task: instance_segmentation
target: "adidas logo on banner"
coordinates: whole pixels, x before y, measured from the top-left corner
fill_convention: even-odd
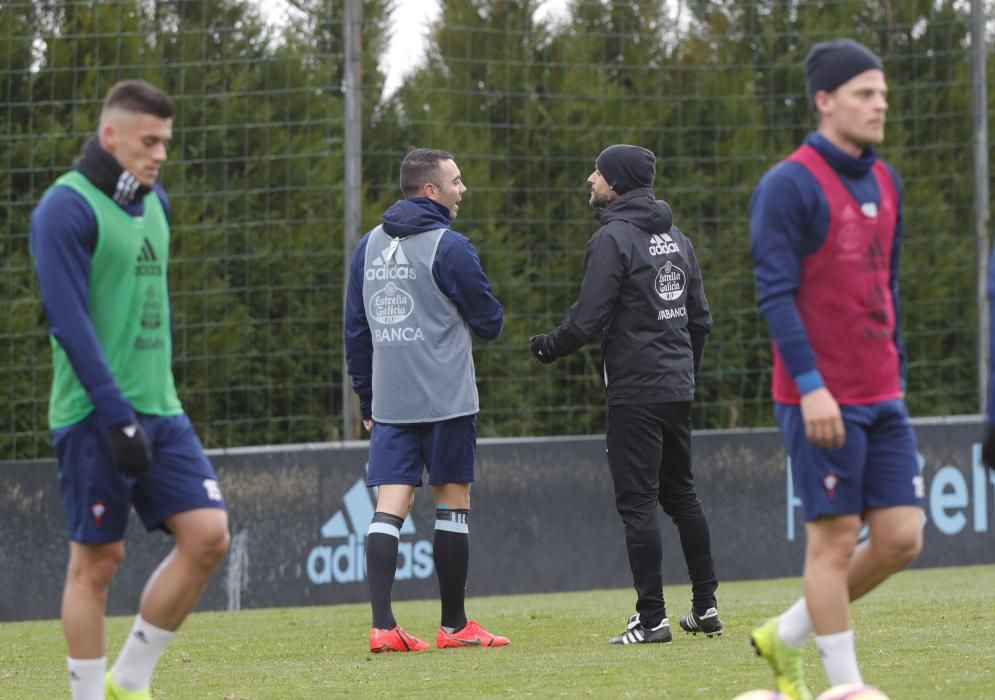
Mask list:
[[[661,234],[652,234],[649,249],[650,254],[655,256],[660,255],[678,253],[679,249],[677,245],[669,234],[665,233]]]
[[[315,546],[309,553],[306,568],[309,580],[316,585],[332,583],[356,583],[366,580],[365,546],[366,534],[373,516],[375,505],[364,480],[358,480],[343,496],[344,509],[333,514],[319,530],[323,538],[339,542],[336,544]],[[398,545],[398,563],[395,580],[422,579],[430,578],[434,574],[433,545],[431,540],[406,541],[402,540]],[[400,531],[401,536],[417,534],[414,523],[409,515]]]

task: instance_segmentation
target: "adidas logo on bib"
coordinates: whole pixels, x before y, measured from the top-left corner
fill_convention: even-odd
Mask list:
[[[416,279],[416,271],[411,265],[402,248],[396,247],[393,253],[390,248],[386,249],[372,261],[371,265],[365,272],[366,280],[397,280]]]

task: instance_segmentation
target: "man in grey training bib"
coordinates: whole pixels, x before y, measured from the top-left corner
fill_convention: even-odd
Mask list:
[[[427,469],[437,509],[433,551],[441,598],[441,624],[436,636],[436,647],[505,646],[509,639],[491,634],[466,617],[464,606],[469,557],[469,494],[474,475],[478,397],[472,353],[471,332],[488,341],[497,337],[503,328],[503,312],[468,238],[449,228],[466,188],[452,155],[441,150],[416,149],[406,155],[400,167],[400,186],[405,197],[386,210],[381,224],[363,237],[352,258],[345,314],[345,342],[349,375],[360,400],[364,426],[371,432],[367,485],[378,488],[377,505],[367,536],[366,559],[373,617],[369,649],[374,652],[425,650],[429,645],[399,627],[391,609],[391,595],[397,563],[400,529],[413,504],[415,486],[421,486],[423,470]]]

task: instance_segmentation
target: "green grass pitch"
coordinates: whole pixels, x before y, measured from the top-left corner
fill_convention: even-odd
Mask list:
[[[792,603],[801,590],[798,578],[724,583],[719,588],[720,612],[727,629],[722,637],[685,636],[676,622],[688,609],[689,588],[667,586],[668,613],[675,632],[672,645],[607,646],[605,640],[622,629],[635,601],[632,590],[604,590],[576,593],[470,598],[467,611],[490,630],[510,636],[513,644],[501,649],[432,650],[418,654],[369,654],[366,648],[370,617],[366,604],[193,614],[162,658],[153,682],[154,699],[260,700],[339,697],[495,697],[692,698],[727,700],[748,689],[773,686],[766,664],[754,655],[747,641],[750,628]],[[884,690],[892,700],[995,700],[995,565],[905,571],[859,602],[853,609],[858,655],[865,681]],[[65,653],[59,621],[0,624],[0,696],[6,699],[68,698],[64,661]],[[395,614],[408,631],[433,643],[439,614],[437,601],[395,602]],[[806,668],[810,686],[818,694],[827,684],[813,643],[806,646]],[[131,623],[131,617],[108,620],[109,656],[116,654]]]

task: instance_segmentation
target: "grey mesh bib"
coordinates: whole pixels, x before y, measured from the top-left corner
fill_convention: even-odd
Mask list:
[[[372,417],[376,422],[391,423],[431,422],[477,413],[479,408],[469,328],[456,307],[437,286],[432,273],[432,267],[440,240],[447,229],[443,228],[398,239],[392,238],[379,227],[371,232],[367,245],[364,267],[363,297],[373,345],[372,382]]]

